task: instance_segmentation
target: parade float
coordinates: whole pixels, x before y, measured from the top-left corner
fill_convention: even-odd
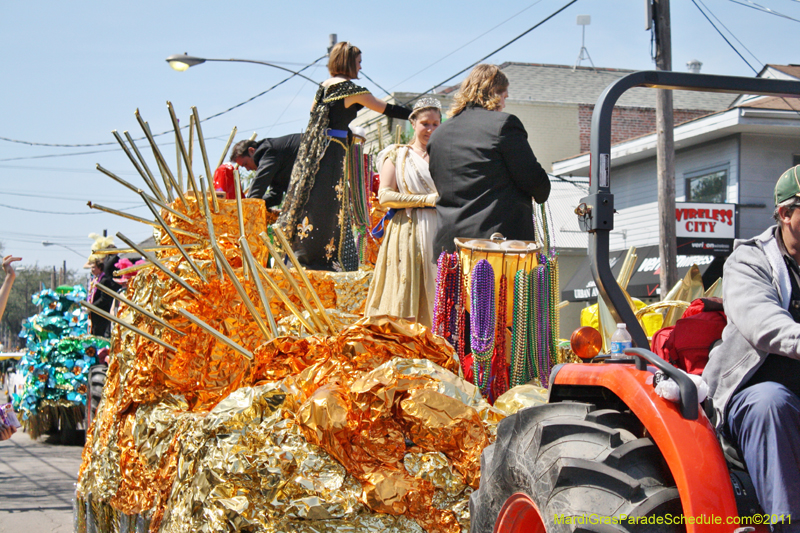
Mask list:
[[[26,432],[34,439],[44,434],[55,434],[63,441],[75,440],[78,431],[85,428],[84,416],[87,394],[88,369],[96,363],[98,352],[109,347],[108,339],[88,335],[87,313],[80,307],[79,302],[87,297],[85,287],[78,285],[42,290],[32,295],[32,301],[41,311],[23,322],[20,337],[26,339],[26,351],[19,361],[18,368],[24,383],[20,392],[13,397],[13,405]]]
[[[192,113],[190,140],[195,132],[205,174],[194,176],[191,144],[186,147],[172,106],[168,103],[186,176],[186,185],[172,172],[139,113],[135,113],[155,157],[155,175],[127,132],[128,143],[114,134],[147,187],[146,192],[99,165],[97,169],[144,200],[154,218],[138,218],[91,202],[90,207],[137,220],[154,228],[155,246],[144,249],[120,232],[115,236],[131,248],[111,250],[106,253],[136,252],[147,261],[118,273],[138,272],[119,299],[118,315],[112,317],[83,300],[81,305],[114,321],[106,385],[87,437],[76,490],[75,525],[76,532],[113,531],[354,531],[463,532],[469,529],[469,497],[480,481],[480,452],[494,440],[496,424],[510,412],[543,400],[540,388],[525,384],[502,395],[488,395],[484,367],[475,367],[480,387],[463,378],[464,371],[450,342],[418,324],[397,317],[361,317],[371,275],[368,267],[352,272],[315,272],[302,269],[281,230],[269,226],[263,201],[255,199],[222,200],[209,193],[211,170],[196,109]],[[349,191],[365,190],[368,173],[347,172]],[[456,325],[462,309],[450,294],[440,305]],[[373,253],[368,244],[359,244],[362,262]],[[352,213],[352,221],[370,220],[362,213]],[[367,208],[362,196],[353,209]]]

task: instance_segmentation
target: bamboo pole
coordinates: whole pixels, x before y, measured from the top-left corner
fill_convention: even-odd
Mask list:
[[[252,273],[252,277],[255,284],[271,330],[274,338],[278,336],[278,328],[270,307],[269,302],[260,279],[255,269],[256,262],[248,243],[246,237],[242,236],[239,240],[240,248],[244,261]]]
[[[186,166],[187,180],[187,191],[190,184],[195,197],[196,199],[199,195],[199,189],[196,182],[191,165],[191,162],[188,155],[180,129],[178,120],[171,102],[167,100],[167,105],[174,128],[179,151],[182,156]],[[198,209],[200,208],[198,201]]]
[[[208,284],[208,281],[202,273],[197,265],[194,261],[188,254],[173,232],[169,225],[166,222],[150,200],[148,199],[146,195],[142,194],[142,197],[160,225],[168,235],[175,245],[180,253],[184,258],[192,269],[204,283]]]
[[[153,151],[155,157],[159,163],[169,182],[176,191],[176,193],[188,212],[188,204],[182,190],[175,181],[175,180],[168,166],[149,129],[149,126],[145,123],[137,109],[135,113],[135,117],[144,131]]]
[[[175,146],[176,168],[176,174],[175,174],[178,186],[181,189],[183,189],[183,178],[181,156],[178,140],[177,141],[178,134],[178,130],[175,130]]]
[[[145,268],[150,268],[154,266],[152,263],[145,262],[140,264],[129,267],[124,269],[114,271],[114,276],[117,277],[132,272],[136,272]]]
[[[266,246],[276,265],[280,270],[300,300],[303,306],[308,312],[318,331],[325,331],[326,327],[309,301],[284,263],[280,255],[270,242],[268,237],[262,232],[259,236]]]
[[[221,166],[224,162],[225,158],[237,131],[237,127],[234,126],[226,144],[224,148],[223,152],[217,165],[217,167]]]
[[[284,250],[300,276],[302,280],[308,289],[316,305],[320,311],[332,334],[336,334],[338,331],[328,315],[325,311],[322,303],[316,291],[313,287],[304,269],[300,264],[289,243],[285,235],[278,226],[273,226],[274,230]]]
[[[234,169],[235,198],[236,200],[237,214],[240,236],[240,238],[245,236],[245,232],[243,210],[242,204],[241,189],[240,176],[237,169]],[[248,279],[248,270],[243,262],[243,274],[245,279]]]
[[[177,311],[186,318],[200,327],[220,341],[229,347],[238,352],[250,360],[254,359],[252,353],[209,325],[198,317],[182,308],[178,308]]]
[[[213,193],[212,200],[214,212],[218,212],[219,208],[217,199],[214,190],[213,177],[208,158],[201,126],[201,121],[196,107],[191,107],[194,118],[194,121],[197,129],[198,139],[206,173],[206,177],[208,182],[208,188]]]
[[[159,196],[159,193],[152,182],[150,181],[149,177],[143,170],[136,159],[128,148],[125,142],[119,134],[117,130],[112,130],[112,134],[128,158],[142,178],[145,183],[155,196]]]
[[[94,251],[93,254],[100,255],[110,255],[122,253],[139,253],[138,250],[130,248],[108,248],[110,249],[105,249]],[[174,250],[177,248],[172,245],[160,245],[157,246],[142,248],[141,249],[148,252],[153,252],[167,250]],[[204,246],[200,244],[191,244],[189,245],[185,245],[185,248],[194,249],[201,248]]]
[[[119,232],[115,235],[127,244],[143,257],[152,263],[168,276],[192,294],[196,296],[200,296],[199,292],[180,277],[169,269],[154,256],[151,254],[146,252],[132,241]]]
[[[215,242],[210,245],[215,255],[217,255],[220,263],[227,276],[231,281],[245,306],[253,317],[258,327],[261,331],[266,340],[271,340],[272,337],[266,325],[245,290],[236,276],[235,273],[222,252]]]
[[[294,316],[299,320],[309,333],[313,335],[319,332],[302,314],[302,313],[294,304],[288,296],[273,279],[262,265],[256,263],[256,267],[260,274],[267,282],[270,287]]]
[[[112,214],[131,220],[155,227],[161,227],[158,223],[138,216],[126,213],[94,203],[90,201],[87,204],[89,208],[94,209]],[[178,228],[173,228],[174,232],[197,239],[202,238],[201,235]]]
[[[206,215],[206,221],[209,239],[210,242],[216,243],[215,231],[214,229],[213,220],[211,216],[206,192],[204,182],[200,179],[201,195]],[[222,268],[216,255],[212,254],[214,258],[215,265],[218,277],[222,277]]]
[[[95,287],[110,296],[124,303],[141,314],[142,314],[166,328],[182,336],[186,336],[186,333],[179,330],[151,312],[136,304],[121,294],[99,283],[96,283]]]
[[[96,168],[101,172],[137,194],[141,194],[143,189],[138,188],[104,168],[97,163]],[[191,224],[196,223],[193,219],[182,213],[172,208],[168,205],[153,197],[148,196],[149,199],[155,204],[159,206],[185,221]]]
[[[177,349],[171,345],[152,335],[108,313],[84,300],[78,303],[95,313],[132,331],[164,347],[173,352],[177,352]]]
[[[193,166],[193,152],[194,138],[195,120],[193,115],[190,115],[189,122],[189,136],[187,149],[188,151],[189,166]]]
[[[160,199],[163,202],[167,201],[155,178],[145,160],[136,145],[134,140],[128,131],[123,132],[136,155],[140,163],[148,176],[153,187],[156,197]]]

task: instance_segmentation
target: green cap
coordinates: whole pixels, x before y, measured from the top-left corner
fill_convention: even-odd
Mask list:
[[[795,196],[800,196],[800,164],[784,172],[778,180],[775,189],[775,206]]]

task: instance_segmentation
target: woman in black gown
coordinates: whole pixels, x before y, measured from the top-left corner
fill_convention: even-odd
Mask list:
[[[285,232],[301,264],[310,269],[351,271],[358,269],[358,257],[348,210],[342,207],[349,204],[343,196],[346,192],[345,160],[352,138],[348,126],[359,110],[365,107],[393,118],[408,119],[410,109],[378,100],[368,90],[353,83],[361,69],[361,50],[347,42],[339,42],[330,52],[328,67],[331,78],[322,82],[316,94],[309,122],[295,163],[281,214],[276,224]]]

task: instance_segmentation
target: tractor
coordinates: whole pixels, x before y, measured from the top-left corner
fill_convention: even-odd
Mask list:
[[[697,388],[688,376],[649,350],[649,342],[609,267],[609,234],[613,227],[614,201],[610,181],[611,116],[615,103],[626,90],[637,87],[799,97],[800,82],[642,70],[619,79],[602,92],[593,113],[591,132],[591,190],[576,210],[582,230],[590,233],[589,255],[595,284],[616,322],[626,322],[634,344],[621,359],[598,354],[589,362],[558,365],[549,377],[548,404],[521,410],[499,423],[496,441],[482,453],[480,488],[470,496],[471,531],[475,533],[672,531],[744,533],[750,531],[768,531],[769,518],[762,515],[748,474],[734,447],[719,439],[710,418],[698,401]],[[676,404],[655,394],[653,380],[659,370],[679,384],[680,400]]]

